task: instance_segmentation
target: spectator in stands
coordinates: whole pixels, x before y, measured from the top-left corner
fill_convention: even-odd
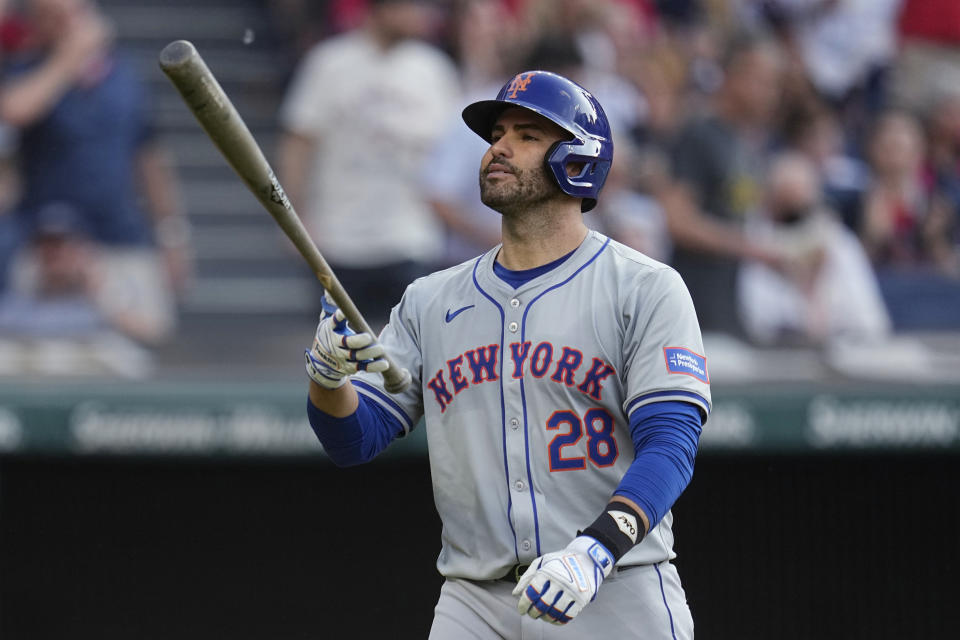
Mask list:
[[[266,5],[271,30],[283,47],[281,53],[292,58],[295,63],[315,45],[323,39],[349,31],[361,26],[368,14],[368,0],[267,0]]]
[[[614,73],[622,72],[620,57],[636,44],[651,27],[653,9],[642,0],[548,0],[526,0],[522,3],[527,32],[533,35],[535,40],[548,36],[566,35],[574,37],[578,49],[583,56],[589,58],[588,67]]]
[[[945,250],[951,244],[955,252],[960,245],[960,225],[958,219],[960,212],[960,86],[956,90],[944,92],[935,98],[928,113],[926,138],[928,150],[925,171],[925,180],[930,187],[943,198],[949,212],[949,228],[942,233],[950,239],[939,247]],[[947,264],[958,258],[942,257],[937,262]],[[950,267],[946,271],[954,271]]]
[[[900,40],[900,48],[894,68],[892,88],[895,106],[916,111],[928,108],[934,98],[945,90],[952,91],[960,89],[960,4],[954,0],[902,0],[898,23]]]
[[[672,138],[684,120],[684,113],[689,103],[684,99],[684,89],[688,82],[685,63],[676,52],[667,43],[646,50],[630,62],[630,76],[641,91],[645,107],[642,121],[635,136],[646,145],[652,145],[667,155],[666,151]]]
[[[956,223],[956,213],[947,197],[924,178],[925,147],[922,129],[917,119],[905,112],[889,112],[877,121],[868,150],[873,179],[866,195],[860,231],[861,239],[875,265],[879,267],[931,267],[944,273],[960,275],[960,265],[951,232]]]
[[[846,152],[843,127],[835,111],[825,104],[816,102],[803,109],[796,109],[784,125],[783,132],[787,146],[803,154],[813,162],[817,169],[824,193],[825,202],[840,218],[847,227],[855,231],[859,229],[864,195],[869,179],[869,167],[862,159]]]
[[[744,262],[739,275],[739,305],[748,336],[760,344],[820,345],[833,340],[873,341],[888,336],[891,324],[870,264],[855,234],[835,219],[833,213],[824,207],[816,168],[810,160],[796,152],[786,152],[772,159],[760,209],[751,213],[746,229],[749,237],[779,247],[787,258],[785,268],[777,270],[757,261]]]
[[[456,62],[464,91],[464,104],[469,104],[471,96],[487,95],[491,88],[496,91],[510,75],[508,69],[513,69],[520,56],[521,42],[519,22],[507,9],[502,0],[458,0],[453,6],[448,26],[451,41],[449,46]],[[454,117],[462,124],[459,112]]]
[[[14,213],[14,206],[19,196],[19,181],[15,167],[16,138],[16,130],[0,118],[0,292],[5,286],[5,281],[10,261],[22,241],[21,222]],[[22,19],[16,13],[11,11],[7,0],[0,0],[0,68],[5,65],[10,56],[16,54],[22,45],[26,31]]]
[[[744,259],[756,260],[774,268],[780,267],[783,260],[779,251],[774,247],[747,237],[742,228],[745,213],[758,207],[763,174],[773,134],[773,121],[779,101],[782,75],[782,54],[775,42],[762,36],[748,35],[733,39],[724,57],[725,81],[717,93],[712,113],[691,118],[680,131],[675,141],[672,163],[674,182],[659,192],[674,245],[673,264],[685,280],[696,306],[703,330],[742,335],[735,302],[737,263]]]
[[[782,18],[786,21],[807,74],[819,95],[841,110],[846,127],[858,127],[858,122],[869,118],[885,106],[886,94],[885,90],[886,76],[896,49],[895,23],[900,0],[810,0],[800,3],[788,0],[763,3],[768,6],[779,4]]]
[[[527,32],[536,36],[528,45],[527,68],[541,68],[555,71],[572,79],[588,89],[602,102],[613,131],[624,134],[640,126],[646,108],[642,96],[637,87],[622,75],[616,42],[622,38],[619,32],[625,29],[631,34],[638,33],[639,26],[632,28],[627,25],[639,24],[640,18],[625,0],[600,0],[589,2],[582,0],[527,0]],[[562,68],[557,62],[566,58]]]
[[[26,0],[24,7],[31,46],[20,56],[9,60],[0,87],[0,119],[19,130],[19,168],[23,184],[23,197],[16,211],[28,229],[41,206],[52,201],[66,202],[79,211],[92,238],[106,249],[139,255],[142,262],[163,262],[171,286],[184,288],[190,274],[189,228],[180,206],[176,182],[148,117],[149,103],[133,65],[113,47],[113,29],[94,3],[87,0]]]
[[[39,337],[86,338],[107,331],[117,332],[144,344],[156,344],[169,335],[174,323],[173,306],[157,270],[144,269],[142,261],[118,259],[116,252],[104,251],[89,235],[87,221],[75,207],[65,202],[51,202],[39,207],[33,221],[31,240],[15,261],[9,289],[0,300],[0,334],[20,338]]]
[[[500,0],[464,0],[457,3],[451,24],[454,35],[453,46],[462,78],[463,96],[460,107],[452,113],[426,164],[431,169],[423,173],[423,191],[439,219],[443,222],[446,235],[443,263],[451,265],[474,258],[500,242],[501,216],[481,203],[477,170],[477,162],[489,146],[464,125],[460,112],[467,104],[495,95],[509,76],[507,69],[514,67],[513,60],[518,43],[517,25]]]
[[[588,227],[595,229],[661,262],[669,262],[672,248],[663,211],[658,201],[638,187],[637,167],[641,164],[640,151],[628,136],[615,136],[615,158],[604,187],[603,198],[592,211],[583,217]]]
[[[370,15],[364,27],[322,42],[309,52],[297,71],[279,115],[284,132],[279,149],[280,178],[314,238],[359,307],[373,325],[382,324],[387,318],[375,316],[399,301],[407,283],[430,270],[442,257],[445,231],[420,189],[420,175],[441,169],[427,164],[427,154],[458,104],[457,70],[447,56],[423,40],[436,8],[424,0],[373,0]]]
[[[888,309],[897,330],[936,330],[960,328],[960,273],[956,237],[957,211],[942,182],[934,178],[929,169],[924,170],[924,140],[920,125],[915,117],[905,112],[892,111],[880,118],[874,128],[868,150],[872,174],[859,230],[860,236],[873,262]]]

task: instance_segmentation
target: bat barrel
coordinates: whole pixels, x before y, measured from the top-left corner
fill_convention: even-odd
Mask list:
[[[178,40],[168,44],[160,53],[158,64],[177,89],[193,114],[227,161],[294,244],[334,302],[342,309],[351,326],[359,332],[373,332],[319,251],[297,215],[262,151],[232,103],[191,42]],[[408,371],[399,367],[386,355],[390,367],[384,374],[385,388],[392,393],[402,391],[409,384],[411,377]]]

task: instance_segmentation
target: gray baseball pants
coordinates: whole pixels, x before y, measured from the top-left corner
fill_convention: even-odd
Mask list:
[[[693,640],[693,621],[676,569],[669,561],[653,565],[640,565],[618,570],[603,582],[596,600],[586,606],[578,616],[565,626],[558,626],[518,614],[516,607],[518,598],[510,594],[516,584],[505,581],[473,581],[448,577],[441,589],[429,640],[546,640],[616,638],[641,638],[645,640]]]

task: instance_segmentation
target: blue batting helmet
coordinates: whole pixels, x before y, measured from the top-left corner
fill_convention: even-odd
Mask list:
[[[582,198],[582,211],[588,211],[594,208],[599,193],[604,183],[613,159],[613,142],[609,124],[601,105],[587,90],[565,77],[546,71],[534,70],[518,74],[501,89],[496,99],[476,102],[463,109],[462,117],[470,129],[490,143],[493,125],[504,110],[510,107],[521,107],[534,112],[550,120],[572,135],[571,139],[557,142],[546,152],[545,161],[561,190],[572,196]],[[583,169],[579,175],[569,176],[566,169],[569,163],[583,163]]]

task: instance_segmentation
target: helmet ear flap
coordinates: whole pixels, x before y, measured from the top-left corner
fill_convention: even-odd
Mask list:
[[[572,196],[582,198],[582,212],[588,212],[596,206],[596,194],[605,181],[611,162],[609,158],[603,158],[590,147],[597,142],[589,140],[583,141],[575,138],[571,140],[560,140],[553,143],[548,149],[544,157],[545,168],[554,179],[562,191]],[[571,176],[567,172],[567,167],[571,162],[583,165],[578,175]]]
[[[549,171],[554,171],[558,182],[562,181],[568,177],[575,180],[593,174],[596,170],[596,162],[584,159],[578,160],[578,163],[584,166],[577,175],[569,176],[566,173],[570,157],[570,152],[556,158],[553,157],[555,153],[562,145],[569,144],[576,141],[570,140],[559,140],[551,144],[545,153],[544,158],[544,165]]]
[[[564,140],[558,140],[551,144],[544,154],[543,162],[544,168],[547,172],[554,175],[559,183],[560,177],[555,175],[555,171],[556,161],[552,159],[558,148],[566,141]]]
[[[570,194],[570,182],[567,173],[567,163],[570,156],[569,150],[562,150],[562,147],[569,145],[571,141],[562,139],[551,144],[544,156],[544,168],[548,175],[552,175],[555,182],[563,192]]]

